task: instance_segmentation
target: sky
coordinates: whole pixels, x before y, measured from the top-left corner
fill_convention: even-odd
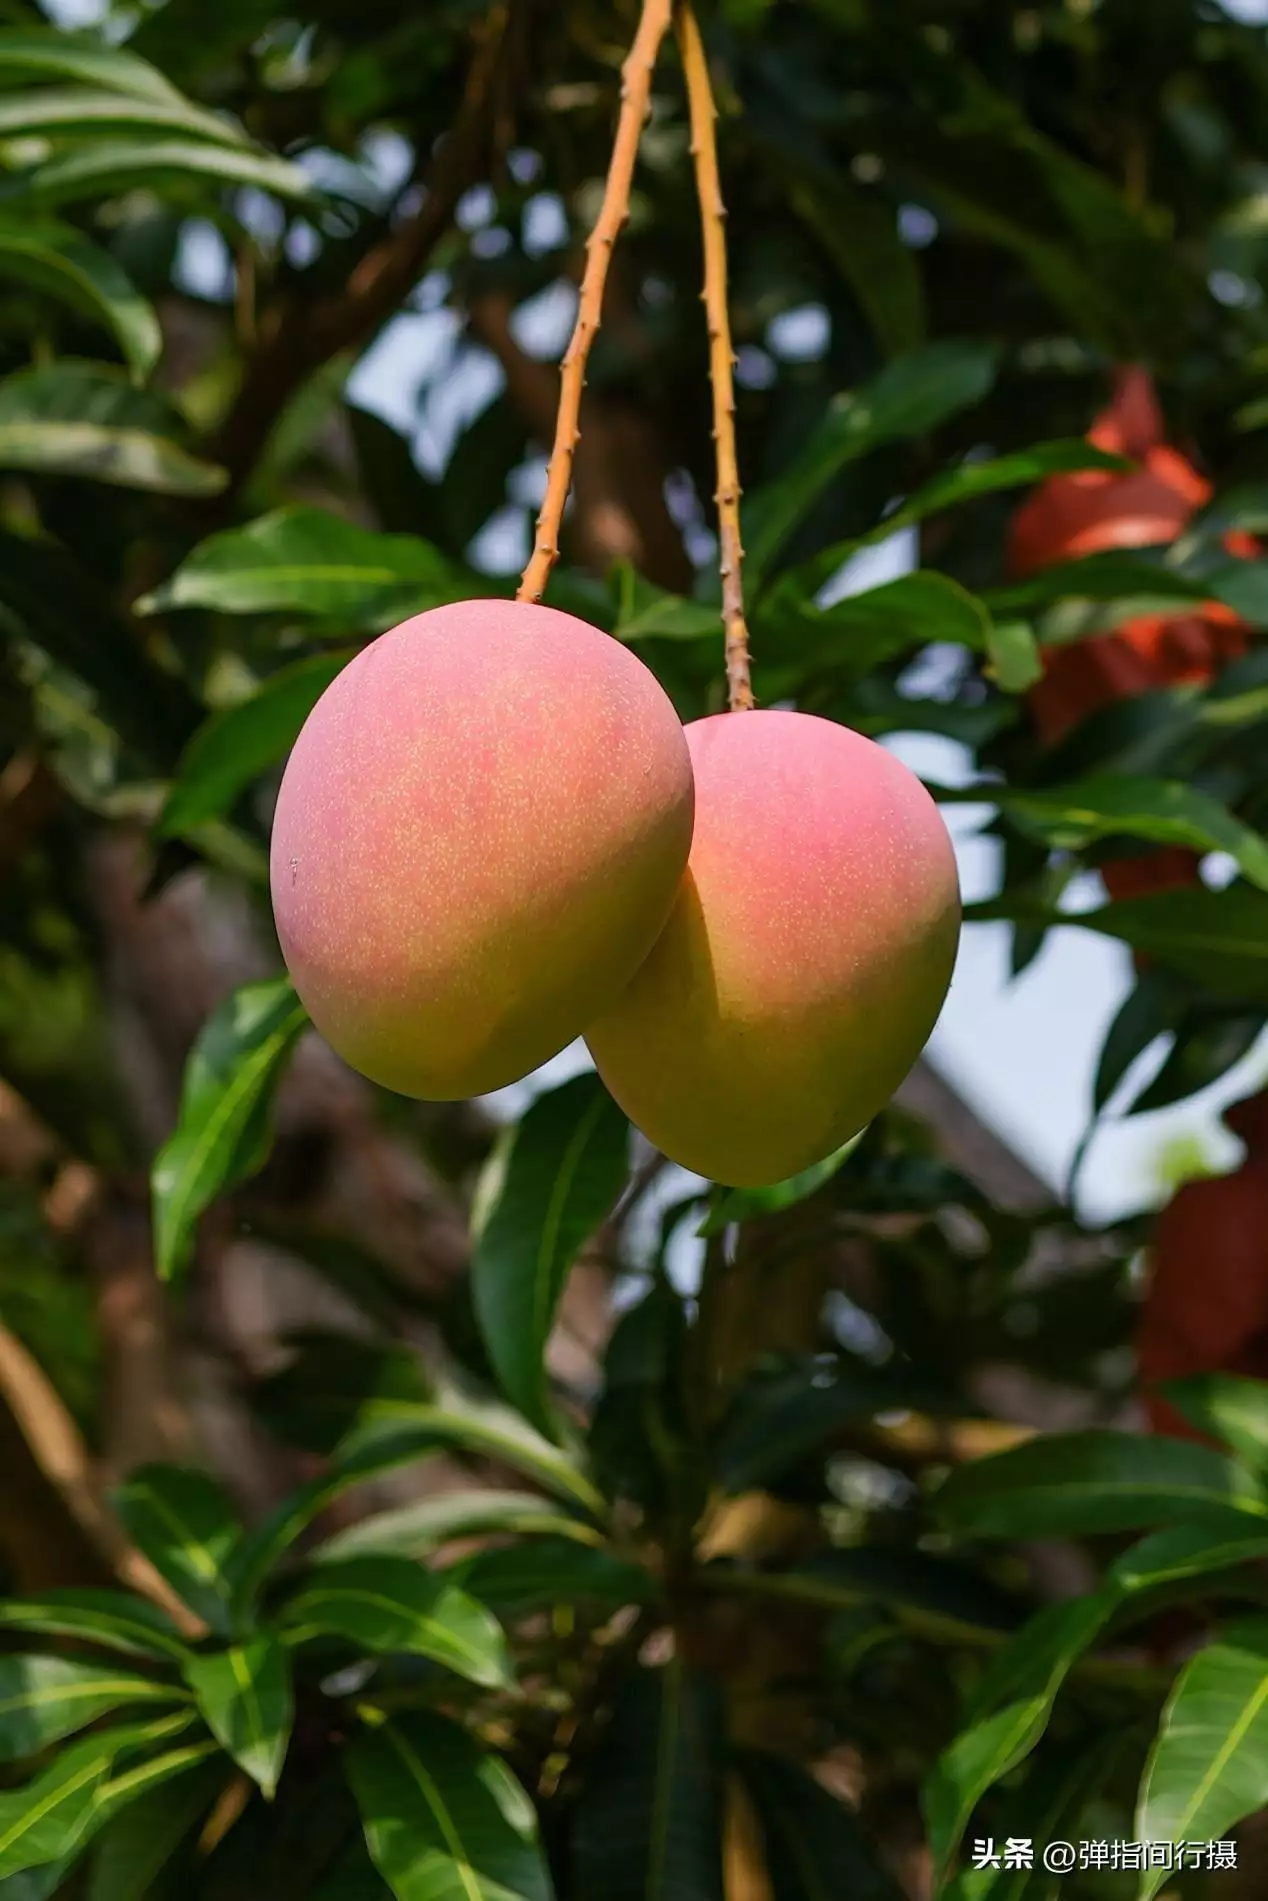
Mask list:
[[[928,1054],[956,1089],[1054,1187],[1062,1186],[1090,1113],[1092,1080],[1103,1035],[1131,985],[1131,965],[1126,948],[1073,927],[1055,932],[1031,967],[1017,980],[1008,979],[1008,926],[979,923],[966,927],[951,990]],[[390,324],[350,374],[349,395],[408,435],[420,465],[437,472],[453,439],[499,391],[502,373],[488,353],[464,340],[454,314],[440,306],[444,284],[425,279],[405,312]],[[1218,1085],[1180,1105],[1130,1120],[1108,1118],[1092,1142],[1080,1176],[1078,1206],[1090,1220],[1107,1220],[1164,1198],[1161,1158],[1172,1144],[1195,1142],[1212,1167],[1235,1163],[1240,1146],[1218,1121],[1219,1109],[1268,1076],[1267,1039]],[[506,506],[475,550],[483,560],[503,570],[518,566],[527,553],[528,523],[545,475],[539,457],[513,476]],[[775,317],[762,350],[750,350],[738,368],[741,379],[770,380],[780,362],[819,353],[826,314],[812,306]],[[966,901],[988,895],[995,889],[997,845],[975,835],[991,808],[962,805],[947,808]],[[572,291],[561,283],[518,313],[519,340],[534,354],[555,358],[565,344],[573,307]],[[227,292],[227,253],[213,226],[191,220],[181,247],[180,271],[189,290],[214,297]],[[973,776],[965,749],[933,735],[900,734],[885,743],[914,770],[933,781],[961,786]],[[914,563],[915,539],[907,533],[871,550],[834,583],[836,592],[854,592],[905,571]],[[584,1066],[585,1049],[575,1045],[538,1076],[492,1099],[499,1111],[516,1112],[535,1090]],[[532,200],[525,242],[546,251],[556,241],[562,209],[545,193]],[[42,0],[47,14],[65,26],[89,25],[104,14],[103,0]],[[371,163],[385,183],[407,155],[400,139],[379,139]],[[465,200],[460,215],[479,241],[490,241],[488,204],[478,191]],[[1165,1044],[1141,1057],[1117,1098],[1127,1100],[1161,1061]],[[1244,22],[1268,22],[1268,0],[1222,0],[1226,12]],[[904,233],[917,245],[931,236],[929,214],[920,207],[904,207]],[[698,549],[709,546],[708,527],[697,519],[688,530]],[[1080,896],[1085,903],[1100,899],[1099,880],[1089,875]],[[264,222],[269,208],[261,201],[255,212]]]

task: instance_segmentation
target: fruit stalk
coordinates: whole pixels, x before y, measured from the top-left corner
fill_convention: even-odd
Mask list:
[[[652,81],[660,46],[670,26],[673,0],[644,0],[637,32],[622,69],[620,110],[601,208],[586,245],[586,262],[580,288],[577,320],[561,365],[561,381],[554,442],[548,469],[546,492],[536,525],[534,548],[517,590],[517,601],[539,602],[559,553],[560,526],[571,482],[574,451],[580,438],[579,414],[589,350],[600,325],[604,290],[613,246],[629,214],[629,196],[638,147],[649,106]]]
[[[685,78],[703,239],[705,302],[709,342],[717,480],[715,499],[718,511],[720,568],[729,710],[751,710],[753,701],[742,579],[743,552],[739,508],[741,495],[735,437],[734,358],[728,308],[725,207],[720,184],[715,123],[717,116],[702,37],[691,0],[677,0],[674,23]]]

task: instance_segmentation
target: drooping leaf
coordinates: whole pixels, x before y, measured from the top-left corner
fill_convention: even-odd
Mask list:
[[[1179,1440],[1088,1429],[1070,1434],[1040,1436],[1012,1449],[957,1468],[937,1494],[937,1509],[946,1522],[966,1535],[1007,1538],[1051,1537],[1140,1528],[1180,1521],[1209,1520],[1226,1526],[1236,1516],[1268,1523],[1268,1503],[1254,1477],[1217,1452]]]
[[[1258,1618],[1227,1629],[1183,1666],[1167,1704],[1141,1785],[1135,1833],[1139,1840],[1172,1842],[1221,1839],[1229,1828],[1268,1803],[1268,1619]],[[1159,1867],[1146,1873],[1139,1890],[1142,1900],[1158,1891],[1168,1872]]]
[[[1263,1381],[1218,1372],[1165,1381],[1160,1389],[1168,1400],[1193,1426],[1225,1445],[1252,1471],[1260,1475],[1268,1469],[1268,1386]]]
[[[71,1638],[128,1654],[183,1660],[187,1648],[171,1619],[162,1611],[138,1597],[122,1592],[65,1589],[50,1592],[41,1599],[0,1598],[0,1630],[21,1630]]]
[[[1108,1581],[1125,1594],[1136,1595],[1177,1580],[1195,1578],[1252,1562],[1268,1553],[1268,1530],[1256,1530],[1253,1525],[1214,1528],[1206,1524],[1175,1525],[1145,1536],[1112,1562],[1107,1573]]]
[[[77,1731],[109,1711],[134,1704],[159,1704],[183,1701],[182,1687],[118,1668],[51,1655],[10,1653],[0,1656],[0,1761],[35,1755],[47,1745]]]
[[[335,1533],[309,1554],[311,1562],[375,1553],[419,1559],[452,1540],[492,1534],[560,1538],[586,1545],[598,1544],[600,1535],[591,1524],[564,1514],[556,1502],[533,1493],[478,1489],[434,1495],[404,1506],[369,1515]]]
[[[152,1749],[156,1743],[188,1726],[189,1717],[183,1713],[148,1723],[106,1728],[63,1748],[46,1768],[23,1787],[0,1792],[0,1879],[70,1857],[85,1842],[91,1830],[107,1818],[104,1796],[117,1761]]]
[[[619,1700],[578,1805],[572,1838],[575,1901],[723,1901],[722,1848],[724,1769],[721,1717],[714,1683],[687,1671],[677,1660],[660,1670],[640,1670],[629,1682]]]
[[[629,1124],[596,1075],[588,1072],[537,1098],[519,1122],[507,1153],[498,1159],[500,1176],[478,1233],[472,1267],[474,1301],[486,1346],[504,1391],[526,1417],[543,1432],[552,1432],[544,1355],[566,1276],[580,1248],[612,1210],[628,1173]]]
[[[976,652],[990,652],[995,633],[982,601],[950,577],[930,571],[919,570],[841,599],[822,609],[802,605],[792,622],[777,604],[758,621],[765,639],[759,643],[759,657],[814,674],[830,664],[854,677],[863,675],[884,662],[931,642],[959,645]]]
[[[1116,1014],[1103,1042],[1094,1083],[1093,1104],[1097,1112],[1104,1108],[1134,1062],[1156,1039],[1175,1027],[1182,1004],[1176,993],[1175,986],[1153,970],[1141,974]]]
[[[76,86],[43,88],[34,91],[0,92],[0,140],[36,137],[51,138],[66,134],[136,132],[143,134],[166,132],[233,147],[251,149],[241,127],[176,95],[162,96]]]
[[[260,775],[285,759],[315,703],[353,655],[351,648],[335,653],[323,653],[294,663],[266,679],[250,698],[213,714],[197,731],[181,757],[173,784],[157,824],[160,836],[176,838],[211,819],[226,815],[244,790]]]
[[[9,172],[0,181],[0,207],[32,206],[40,209],[122,194],[135,189],[159,189],[165,182],[202,183],[212,187],[251,187],[295,204],[311,204],[316,196],[311,179],[298,165],[265,152],[181,137],[154,139],[142,137],[94,140],[63,145],[46,158],[22,170]]]
[[[1188,1098],[1220,1079],[1251,1052],[1264,1028],[1263,1009],[1247,1013],[1222,1011],[1217,1013],[1194,1012],[1178,1026],[1173,1043],[1159,1071],[1132,1100],[1125,1113],[1134,1116]]]
[[[46,294],[111,330],[135,379],[144,378],[155,365],[162,349],[162,334],[156,314],[111,254],[86,240],[75,228],[49,220],[0,217],[0,269],[7,276]]]
[[[244,985],[214,1011],[200,1034],[186,1066],[179,1124],[156,1158],[151,1172],[159,1275],[170,1280],[187,1261],[197,1218],[217,1196],[250,1176],[263,1164],[271,1144],[270,1103],[283,1066],[309,1020],[288,979]]]
[[[288,507],[260,517],[242,528],[225,531],[200,544],[170,578],[138,603],[138,612],[151,613],[195,606],[226,614],[299,613],[339,622],[350,629],[378,632],[415,613],[461,595],[463,587],[457,570],[432,544],[416,538],[375,533],[314,507]]]
[[[156,1464],[134,1470],[112,1495],[113,1507],[136,1545],[177,1593],[215,1630],[225,1630],[229,1592],[224,1573],[225,1562],[242,1532],[222,1489],[204,1471]]]
[[[24,86],[31,80],[68,80],[115,91],[123,95],[169,102],[182,96],[158,68],[124,48],[112,46],[96,35],[68,32],[54,28],[6,27],[0,30],[0,86]]]
[[[736,1756],[739,1770],[755,1808],[762,1836],[773,1901],[833,1901],[844,1892],[863,1901],[900,1901],[901,1890],[878,1861],[855,1814],[794,1761],[755,1749],[745,1749]]]
[[[552,1889],[537,1838],[536,1817],[530,1800],[499,1758],[485,1752],[467,1732],[439,1715],[419,1712],[362,1732],[347,1749],[348,1772],[361,1812],[371,1858],[398,1901],[432,1901],[448,1894],[462,1901],[552,1901]]]
[[[1246,878],[1261,890],[1268,890],[1268,841],[1233,815],[1219,800],[1183,783],[1106,774],[1064,786],[1039,789],[1009,788],[996,794],[1002,810],[1030,834],[1059,849],[1080,850],[1097,839],[1124,835],[1202,852],[1225,852],[1234,858]]]
[[[984,398],[994,380],[997,357],[993,347],[977,341],[944,340],[893,360],[878,376],[858,390],[835,398],[811,440],[779,479],[754,495],[745,516],[746,576],[755,595],[790,533],[834,476],[849,463],[882,444],[926,434],[951,415]]]
[[[282,1627],[291,1642],[299,1643],[316,1635],[336,1635],[363,1650],[424,1655],[469,1681],[493,1688],[508,1688],[515,1682],[504,1635],[495,1618],[478,1602],[441,1574],[403,1557],[375,1554],[330,1561],[313,1568],[280,1613]]]
[[[208,1810],[227,1779],[224,1760],[202,1762],[195,1773],[182,1775],[173,1787],[164,1782],[138,1795],[105,1825],[96,1849],[87,1890],[87,1901],[140,1901],[182,1842]]]
[[[28,400],[28,378],[20,372],[0,383],[0,469],[23,470],[34,474],[97,481],[116,486],[178,496],[199,497],[219,493],[227,479],[223,471],[194,457],[176,443],[137,428],[51,416],[43,413],[44,405]]]
[[[274,1795],[289,1744],[293,1714],[290,1662],[285,1646],[270,1635],[225,1650],[189,1658],[184,1672],[209,1729],[232,1758],[260,1788],[268,1800]]]

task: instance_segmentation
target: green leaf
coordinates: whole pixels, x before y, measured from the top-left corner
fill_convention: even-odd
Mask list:
[[[774,665],[789,664],[801,672],[832,666],[856,678],[889,660],[932,642],[960,645],[977,652],[990,652],[995,633],[982,602],[949,576],[920,570],[847,597],[822,610],[803,605],[789,626],[775,598],[759,624],[769,630],[770,659]]]
[[[737,1751],[736,1762],[754,1807],[762,1834],[773,1901],[836,1901],[848,1894],[852,1901],[901,1901],[902,1891],[878,1862],[855,1814],[797,1763],[755,1748]]]
[[[1103,775],[1056,787],[999,789],[992,795],[1009,817],[1028,833],[1061,850],[1081,850],[1098,839],[1128,836],[1202,852],[1222,851],[1234,857],[1247,880],[1268,892],[1268,840],[1235,817],[1219,800],[1191,786],[1177,782],[1131,776]]]
[[[98,481],[115,486],[172,495],[199,497],[219,493],[227,479],[225,472],[192,456],[177,444],[135,428],[115,427],[93,422],[49,418],[38,414],[38,406],[24,415],[23,392],[28,378],[22,372],[0,383],[0,469],[23,470],[38,474]]]
[[[1125,1594],[1138,1593],[1179,1580],[1196,1578],[1251,1562],[1268,1553],[1268,1531],[1233,1526],[1216,1530],[1206,1524],[1176,1525],[1146,1536],[1112,1562],[1107,1575],[1108,1581]]]
[[[760,1370],[739,1389],[721,1425],[713,1455],[716,1480],[731,1495],[764,1488],[831,1441],[848,1423],[871,1419],[879,1412],[918,1404],[922,1410],[939,1410],[936,1395],[918,1392],[916,1382],[849,1365],[825,1366],[798,1358],[792,1365]]]
[[[106,44],[97,34],[67,32],[53,28],[4,28],[0,29],[0,86],[24,85],[29,80],[71,80],[137,97],[164,101],[179,100],[181,95],[161,71],[132,52]]]
[[[1254,1478],[1214,1450],[1169,1438],[1091,1430],[1042,1437],[956,1469],[937,1494],[937,1509],[944,1520],[963,1535],[1012,1538],[1057,1537],[1141,1528],[1171,1521],[1212,1520],[1227,1526],[1234,1514],[1268,1523],[1268,1503]]]
[[[309,1554],[312,1563],[368,1554],[389,1554],[418,1559],[453,1540],[495,1534],[551,1536],[588,1545],[596,1544],[601,1536],[591,1525],[562,1513],[555,1502],[533,1493],[495,1490],[477,1490],[438,1494],[392,1510],[372,1514],[335,1533]]]
[[[258,518],[243,528],[223,532],[200,544],[174,574],[137,604],[138,613],[197,607],[228,614],[297,613],[338,621],[350,628],[378,632],[417,612],[463,595],[462,577],[432,544],[414,537],[380,534],[313,507],[288,507]]]
[[[730,1225],[776,1213],[800,1203],[816,1192],[837,1174],[866,1134],[866,1128],[823,1160],[797,1175],[762,1189],[726,1191],[696,1232],[701,1236],[711,1236],[721,1232]]]
[[[224,1651],[188,1658],[184,1672],[209,1729],[229,1755],[260,1788],[268,1800],[274,1796],[286,1754],[293,1718],[290,1662],[285,1646],[274,1637],[265,1636]]]
[[[616,606],[616,619],[612,630],[615,637],[630,645],[646,639],[688,640],[719,637],[721,629],[721,608],[667,593],[644,579],[628,560],[616,564],[609,579]]]
[[[87,1901],[141,1901],[187,1835],[204,1816],[225,1783],[226,1770],[222,1760],[201,1762],[197,1774],[184,1775],[174,1789],[162,1783],[141,1793],[104,1826],[96,1852],[87,1889]]]
[[[501,1173],[478,1233],[472,1265],[473,1297],[485,1344],[504,1391],[530,1422],[548,1434],[552,1432],[544,1355],[567,1274],[579,1250],[612,1211],[628,1173],[629,1123],[594,1073],[586,1073],[537,1098],[519,1122],[507,1153],[497,1159]]]
[[[38,1600],[0,1598],[0,1630],[13,1629],[67,1637],[131,1654],[182,1661],[188,1650],[169,1616],[136,1596],[120,1592],[81,1590],[57,1590]]]
[[[224,1630],[229,1593],[224,1573],[225,1561],[242,1533],[222,1489],[204,1472],[155,1463],[133,1471],[112,1496],[113,1507],[134,1542],[181,1598],[215,1630]]]
[[[609,1550],[579,1544],[566,1537],[537,1537],[515,1545],[485,1548],[450,1568],[446,1575],[503,1619],[523,1617],[561,1605],[580,1605],[610,1614],[614,1610],[653,1601],[657,1594],[657,1582],[642,1565],[624,1560]]]
[[[184,1694],[179,1687],[116,1668],[49,1655],[0,1654],[0,1762],[33,1755],[50,1743],[82,1729],[102,1714],[129,1704],[181,1701]]]
[[[1168,1701],[1142,1781],[1136,1819],[1135,1839],[1155,1841],[1220,1840],[1227,1829],[1268,1803],[1268,1619],[1253,1619],[1225,1631],[1184,1666]],[[1145,1875],[1139,1891],[1143,1901],[1161,1886],[1168,1871],[1154,1868]]]
[[[1033,630],[1028,622],[1021,620],[1003,620],[990,623],[986,641],[989,659],[985,672],[1003,691],[1013,694],[1025,693],[1042,677],[1044,669]]]
[[[217,1196],[253,1174],[263,1163],[271,1145],[270,1104],[283,1067],[309,1019],[287,979],[243,985],[213,1012],[199,1035],[186,1067],[179,1120],[175,1131],[155,1158],[151,1175],[159,1276],[170,1280],[187,1262],[197,1218]]]
[[[25,1786],[0,1793],[0,1879],[68,1857],[82,1845],[91,1829],[104,1818],[103,1799],[116,1759],[145,1748],[188,1725],[189,1717],[183,1714],[150,1723],[104,1729],[60,1751],[50,1765]]]
[[[533,1429],[521,1414],[456,1379],[439,1388],[436,1404],[374,1399],[367,1403],[363,1418],[343,1442],[336,1464],[348,1483],[443,1448],[473,1454],[518,1471],[600,1524],[606,1521],[607,1507],[601,1494],[571,1456]]]
[[[1195,1427],[1227,1446],[1257,1476],[1268,1470],[1268,1383],[1225,1373],[1209,1373],[1163,1382],[1161,1391],[1170,1403]]]
[[[296,204],[312,204],[317,194],[310,178],[299,166],[270,154],[185,138],[143,139],[105,139],[65,145],[35,165],[0,177],[0,206],[34,205],[41,208],[124,194],[137,189],[156,189],[167,183],[208,183],[217,187],[251,187]]]
[[[994,381],[998,354],[993,347],[976,341],[945,340],[892,361],[877,377],[857,391],[836,397],[806,446],[779,478],[755,495],[745,517],[746,574],[755,595],[789,536],[828,484],[845,466],[883,444],[925,435],[950,416],[984,398]]]
[[[511,1688],[515,1681],[503,1632],[493,1615],[445,1577],[405,1558],[388,1555],[368,1555],[324,1563],[313,1570],[280,1612],[280,1621],[290,1642],[301,1643],[316,1635],[335,1635],[372,1652],[401,1652],[426,1656],[467,1680],[492,1688]]]
[[[348,1774],[361,1811],[369,1854],[398,1901],[527,1901],[551,1901],[552,1889],[538,1842],[536,1817],[530,1800],[499,1758],[487,1753],[460,1727],[437,1715],[420,1712],[363,1732],[347,1749]]]
[[[1048,1606],[1036,1615],[994,1660],[975,1695],[969,1722],[937,1762],[924,1790],[924,1808],[937,1878],[942,1880],[981,1797],[1032,1750],[1046,1730],[1057,1692],[1075,1660],[1100,1632],[1119,1600],[1113,1590]]]
[[[181,757],[173,784],[156,827],[161,837],[177,837],[210,820],[227,815],[243,791],[262,774],[286,758],[315,703],[352,657],[352,649],[314,655],[284,668],[269,678],[247,699],[212,715],[196,732]]]
[[[154,368],[162,349],[162,331],[151,304],[138,292],[123,269],[108,252],[90,243],[73,227],[50,221],[0,219],[0,272],[50,296],[112,331],[135,379],[141,379]]]
[[[46,138],[67,134],[167,131],[232,147],[251,147],[240,127],[198,107],[178,95],[146,97],[113,90],[96,90],[84,87],[46,88],[30,92],[0,93],[0,141],[36,136]]]
[[[1258,1041],[1265,1024],[1262,1008],[1248,1014],[1196,1011],[1188,1014],[1179,1024],[1171,1048],[1157,1073],[1132,1100],[1123,1114],[1136,1115],[1182,1100],[1210,1086],[1246,1057]]]
[[[855,186],[845,171],[801,165],[788,185],[788,203],[801,219],[811,240],[818,243],[848,284],[886,355],[917,349],[925,337],[925,302],[919,266],[912,251],[900,238],[892,206]]]
[[[639,1670],[621,1694],[578,1803],[574,1828],[573,1901],[723,1901],[722,1841],[724,1754],[722,1716],[714,1683],[688,1673],[678,1659],[659,1670]]]
[[[1094,1084],[1093,1100],[1096,1113],[1104,1108],[1133,1063],[1158,1037],[1175,1028],[1182,1005],[1176,995],[1174,986],[1155,971],[1142,974],[1118,1011],[1103,1042]]]

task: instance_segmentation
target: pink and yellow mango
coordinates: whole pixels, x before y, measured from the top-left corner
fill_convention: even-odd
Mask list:
[[[612,1003],[650,950],[669,915],[686,863],[694,823],[692,774],[683,729],[666,695],[647,668],[621,644],[573,617],[545,607],[505,601],[465,601],[420,614],[373,642],[341,673],[315,706],[290,756],[277,801],[270,852],[274,915],[287,968],[316,1026],[348,1064],[394,1092],[431,1100],[458,1100],[517,1081],[566,1046]]]
[[[707,718],[686,728],[696,785],[696,819],[688,871],[668,925],[617,1004],[587,1027],[586,1039],[604,1083],[637,1127],[675,1163],[729,1187],[759,1187],[791,1177],[827,1157],[875,1117],[915,1062],[936,1022],[952,975],[961,923],[955,852],[935,803],[917,779],[883,748],[837,723],[795,712],[762,709]]]

